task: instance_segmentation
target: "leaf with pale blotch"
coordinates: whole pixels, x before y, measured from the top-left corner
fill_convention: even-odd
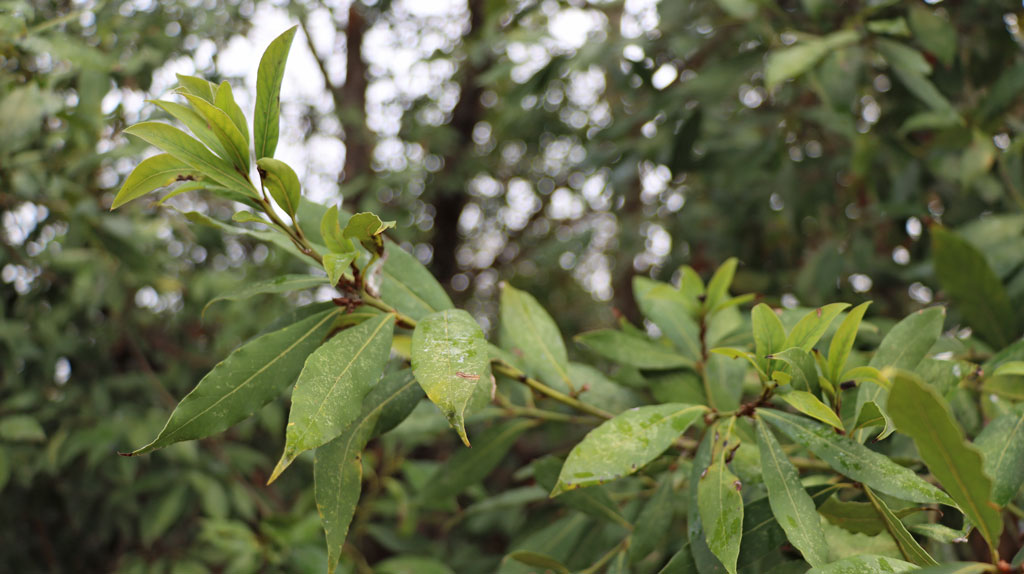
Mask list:
[[[955,506],[953,500],[943,492],[925,481],[911,470],[892,461],[889,457],[873,451],[847,437],[836,434],[832,427],[798,416],[770,409],[758,409],[758,415],[826,462],[836,471],[852,479],[869,485],[877,490],[901,499],[917,502],[935,502]]]
[[[997,544],[1004,525],[996,505],[991,501],[992,481],[984,472],[984,461],[979,450],[965,440],[963,431],[952,415],[948,404],[934,389],[912,374],[898,371],[891,379],[893,383],[887,409],[900,432],[912,437],[922,458],[932,473],[945,488],[992,548]]]
[[[385,247],[385,259],[381,272],[380,298],[402,313],[416,320],[435,312],[453,308],[453,304],[447,293],[430,271],[411,254],[398,245],[388,242]]]
[[[360,415],[334,440],[316,449],[314,472],[316,503],[327,538],[328,572],[333,573],[339,561],[350,524],[360,496],[362,471],[361,452],[370,438],[387,430],[409,414],[423,395],[408,369],[385,376],[364,398]]]
[[[706,406],[674,403],[659,405],[652,405],[630,409],[605,422],[590,432],[571,451],[560,473],[558,482],[552,492],[553,497],[567,490],[600,484],[632,474],[660,455],[692,424],[709,410]]]
[[[394,314],[385,314],[341,332],[319,348],[307,359],[293,391],[284,451],[268,482],[272,482],[303,452],[320,446],[336,438],[359,413],[362,400],[377,383],[389,355],[395,320]]]
[[[308,317],[284,328],[253,339],[236,350],[211,370],[177,406],[163,429],[154,441],[131,454],[138,455],[184,440],[200,439],[223,431],[250,416],[257,410],[275,398],[296,379],[306,358],[323,342],[339,312],[334,309]]]
[[[693,360],[667,347],[622,331],[610,329],[602,329],[576,335],[575,340],[598,354],[621,364],[643,369],[658,370],[684,368],[692,368],[695,364]]]
[[[913,537],[898,517],[869,487],[865,486],[865,492],[874,508],[882,519],[886,529],[895,541],[901,553],[905,559],[920,566],[929,566],[938,564],[936,560],[927,553]]]
[[[837,414],[814,395],[806,391],[792,390],[785,393],[780,393],[775,396],[791,406],[795,409],[811,417],[830,425],[839,430],[843,430],[842,422]]]
[[[476,446],[470,449],[461,449],[442,465],[437,470],[419,493],[419,499],[425,503],[438,502],[458,494],[470,486],[484,479],[506,456],[521,434],[537,425],[538,421],[526,419],[513,419],[499,423],[484,431],[476,440]]]
[[[554,320],[532,295],[506,284],[502,290],[500,300],[500,316],[503,332],[507,337],[511,350],[521,357],[526,367],[527,374],[560,391],[571,391],[573,387],[568,375],[568,356],[561,334]]]
[[[868,365],[879,369],[889,367],[911,371],[926,357],[929,350],[940,337],[945,316],[945,308],[936,306],[921,310],[906,317],[898,323],[886,334]],[[884,413],[889,392],[876,384],[859,385],[857,396],[857,405],[855,410],[858,420],[865,403],[872,402]],[[870,428],[865,427],[853,433],[853,439],[863,443],[871,432]]]
[[[913,570],[917,571],[918,567],[912,563],[889,557],[866,554],[862,554],[844,558],[824,566],[813,568],[806,574],[896,574]]]
[[[684,355],[693,360],[697,360],[701,357],[700,330],[696,322],[691,318],[684,295],[670,285],[637,275],[633,280],[633,291],[638,305],[645,317],[654,322]]]
[[[784,349],[796,347],[807,351],[811,351],[833,322],[849,305],[845,303],[833,303],[811,311],[801,318],[789,333],[783,345]]]
[[[831,341],[828,354],[826,375],[833,384],[837,385],[841,382],[839,378],[843,372],[847,360],[853,347],[857,333],[864,315],[871,302],[869,301],[857,306],[848,313],[834,334]]]
[[[825,565],[828,560],[828,549],[826,540],[820,528],[820,520],[814,502],[804,489],[800,481],[799,474],[774,436],[762,420],[758,420],[756,426],[762,473],[772,510],[788,539],[801,553],[806,561],[813,566]]]
[[[470,445],[465,429],[464,412],[478,387],[491,385],[490,360],[487,344],[480,326],[468,312],[457,309],[440,311],[420,319],[413,333],[411,351],[413,372],[430,400],[439,407],[466,446]]]
[[[164,151],[209,178],[228,188],[252,197],[257,197],[256,192],[247,178],[234,169],[230,163],[218,157],[199,142],[175,127],[157,122],[143,122],[124,129],[125,133],[131,134]]]
[[[156,190],[184,180],[193,180],[200,177],[200,172],[167,153],[149,157],[138,164],[129,175],[115,197],[110,209],[114,210],[122,205]]]
[[[1007,413],[991,421],[975,439],[974,444],[983,455],[985,472],[993,480],[992,499],[998,506],[1005,506],[1017,493],[1024,484],[1024,404],[1019,404]]]
[[[297,27],[293,26],[272,41],[262,56],[258,67],[257,80],[257,90],[253,128],[256,158],[273,157],[279,137],[280,93],[287,58]]]
[[[740,481],[727,467],[722,457],[713,462],[699,482],[697,500],[708,547],[730,574],[737,574],[737,564],[742,538],[744,509]]]
[[[248,283],[240,289],[223,293],[212,299],[204,306],[201,314],[205,314],[206,310],[215,303],[221,301],[237,301],[246,299],[257,295],[283,293],[308,289],[325,285],[324,277],[298,274],[286,274],[269,279]]]
[[[277,204],[290,216],[294,216],[298,208],[301,191],[301,185],[298,177],[294,170],[285,162],[272,158],[262,158],[257,161],[258,171],[263,183]]]

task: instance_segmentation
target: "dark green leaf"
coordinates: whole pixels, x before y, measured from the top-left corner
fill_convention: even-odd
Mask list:
[[[561,562],[547,555],[524,550],[517,550],[506,555],[503,561],[514,560],[523,564],[544,569],[545,573],[550,572],[556,574],[570,574],[569,569],[564,566]]]
[[[566,348],[558,328],[553,319],[532,295],[506,284],[502,290],[500,304],[500,316],[503,332],[512,351],[521,357],[529,375],[560,391],[569,391],[573,389],[568,373],[568,360]]]
[[[208,308],[218,301],[237,301],[246,299],[257,295],[283,293],[308,289],[325,285],[325,278],[316,276],[295,274],[287,274],[268,279],[245,284],[242,288],[234,291],[223,293],[208,302],[201,313],[205,314]]]
[[[652,342],[647,339],[628,334],[618,330],[602,329],[577,335],[574,339],[600,355],[622,364],[644,369],[658,370],[673,369],[694,366],[694,361],[662,345]]]
[[[578,489],[562,493],[555,499],[558,504],[577,510],[604,521],[612,522],[629,530],[633,527],[621,514],[618,507],[604,487],[597,486],[584,489]],[[561,470],[564,465],[561,459],[548,455],[532,463],[535,478],[538,485],[544,488],[549,493],[555,489]]]
[[[690,316],[685,300],[685,296],[668,284],[638,276],[633,279],[633,291],[639,307],[645,316],[657,325],[685,356],[693,360],[701,358],[701,351],[699,327]]]
[[[255,146],[256,158],[273,157],[278,141],[279,133],[280,91],[289,50],[297,28],[293,26],[272,41],[262,56],[258,69],[256,99],[253,130]]]
[[[3,416],[0,420],[0,440],[16,442],[42,442],[46,440],[46,433],[36,418],[30,415],[22,414],[13,414]]]
[[[743,532],[743,518],[744,512],[740,480],[729,471],[722,457],[713,462],[699,482],[697,499],[701,518],[708,546],[730,574],[737,574],[737,564]]]
[[[876,496],[870,488],[865,486],[865,492],[871,503],[882,518],[886,528],[895,541],[905,559],[920,566],[928,566],[938,564],[917,542],[899,519],[880,498]]]
[[[957,41],[957,32],[950,22],[941,16],[930,7],[920,4],[912,4],[908,10],[908,23],[917,43],[932,54],[947,67],[952,67],[956,53]]]
[[[1009,412],[991,421],[973,442],[983,456],[985,473],[993,480],[992,501],[1002,507],[1014,498],[1024,483],[1024,404],[1018,404]]]
[[[429,314],[454,307],[449,296],[427,268],[412,255],[396,244],[390,243],[385,247],[386,252],[384,264],[381,270],[381,283],[380,290],[382,300],[393,306],[402,313],[417,320]]]
[[[845,558],[821,567],[813,568],[806,574],[895,574],[918,569],[914,564],[893,558],[866,554],[862,554]]]
[[[655,550],[671,529],[674,507],[673,499],[675,495],[673,490],[671,476],[667,475],[661,479],[655,493],[645,504],[643,509],[635,521],[636,526],[631,536],[629,551],[630,563],[638,562]]]

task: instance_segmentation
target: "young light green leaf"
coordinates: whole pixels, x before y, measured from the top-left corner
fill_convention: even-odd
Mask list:
[[[690,368],[694,367],[694,361],[664,346],[639,337],[628,334],[618,330],[606,329],[601,329],[577,335],[574,339],[598,354],[621,364],[644,369],[658,370],[682,368]]]
[[[395,227],[396,221],[382,221],[377,215],[367,212],[353,214],[343,231],[343,237],[359,241],[368,251],[379,253],[383,252],[383,233],[388,229]]]
[[[911,371],[925,358],[929,350],[939,338],[945,318],[945,308],[936,306],[918,311],[906,317],[898,323],[886,334],[868,365],[877,368],[889,367]],[[873,384],[862,385],[858,387],[856,412],[858,421],[865,404],[873,401],[881,413],[885,413],[888,391],[880,386]],[[864,442],[872,430],[868,427],[863,427],[852,435],[858,442]]]
[[[180,87],[183,92],[197,96],[210,103],[214,103],[215,99],[215,92],[217,88],[212,82],[202,78],[180,74],[176,74]]]
[[[673,490],[671,476],[668,475],[662,478],[654,494],[646,503],[635,521],[636,525],[631,537],[629,552],[630,563],[637,563],[653,552],[671,529],[674,506],[673,499],[675,495]]]
[[[847,557],[823,566],[812,568],[806,574],[896,574],[919,569],[915,564],[894,558],[867,554],[861,554]]]
[[[197,111],[187,105],[175,102],[159,100],[147,100],[147,103],[154,104],[179,121],[203,144],[209,148],[218,158],[230,158],[229,153],[207,122]]]
[[[935,273],[942,287],[969,325],[987,342],[995,348],[1005,347],[1021,335],[1016,313],[999,278],[989,265],[982,253],[960,236],[938,225],[930,227]]]
[[[691,317],[695,317],[699,314],[701,306],[701,296],[705,295],[706,291],[705,285],[699,274],[692,267],[684,265],[679,268],[680,276],[679,292],[684,296],[683,300],[687,307],[688,313]]]
[[[454,307],[453,303],[444,289],[430,271],[411,254],[406,251],[400,246],[393,243],[387,243],[385,247],[385,259],[381,272],[380,298],[406,315],[417,320],[429,314]]]
[[[927,553],[913,537],[900,520],[888,507],[885,502],[876,496],[870,487],[865,486],[865,492],[872,505],[881,517],[886,528],[895,541],[905,559],[920,566],[929,566],[938,564],[936,560]]]
[[[552,497],[569,490],[605,483],[634,473],[661,454],[693,423],[709,410],[706,406],[673,403],[658,405],[651,405],[630,409],[605,422],[590,432],[571,451],[560,473],[558,482],[552,492]]]
[[[643,315],[656,324],[661,330],[676,346],[682,354],[695,361],[701,358],[701,351],[699,327],[691,317],[683,294],[668,284],[655,281],[638,275],[633,280],[633,291],[638,305]]]
[[[838,472],[852,479],[869,485],[877,490],[901,499],[918,502],[936,502],[953,506],[954,502],[944,493],[925,481],[911,470],[896,463],[886,456],[871,450],[844,436],[836,434],[832,427],[797,416],[770,409],[758,409],[758,415],[790,437],[794,441],[807,448]]]
[[[325,246],[332,252],[345,254],[344,253],[354,252],[355,248],[351,241],[343,236],[339,218],[339,208],[335,205],[331,205],[324,213],[320,225],[320,232]]]
[[[883,430],[876,436],[875,440],[881,440],[886,438],[895,432],[896,428],[888,414],[873,401],[869,401],[863,404],[854,425],[854,430],[865,429],[882,426]]]
[[[795,347],[808,351],[811,351],[837,316],[850,306],[846,303],[833,303],[812,311],[805,315],[793,328],[788,335],[783,346],[784,350]]]
[[[269,227],[271,223],[256,213],[249,211],[242,210],[235,212],[232,216],[232,221],[239,223],[258,223]]]
[[[228,300],[233,301],[243,300],[257,295],[283,293],[308,289],[324,285],[325,281],[323,277],[297,274],[286,274],[269,279],[246,284],[245,286],[237,290],[223,293],[212,299],[205,305],[201,315],[205,315],[206,310],[216,302]]]
[[[733,257],[728,259],[717,268],[708,283],[706,296],[703,307],[706,312],[714,311],[728,296],[728,290],[732,283],[739,260]]]
[[[998,366],[993,374],[995,376],[1002,376],[1011,375],[1020,376],[1024,375],[1024,361],[1008,361]]]
[[[767,305],[759,302],[751,311],[752,328],[755,345],[756,360],[762,371],[770,376],[772,371],[771,360],[765,357],[783,351],[786,338],[786,332],[777,314]]]
[[[724,356],[735,359],[740,358],[745,359],[755,370],[760,376],[764,380],[768,378],[766,374],[758,360],[758,356],[751,352],[740,349],[725,347],[710,349],[711,353]]]
[[[780,393],[775,395],[780,399],[799,411],[813,418],[830,425],[839,430],[844,430],[841,419],[835,412],[823,403],[816,396],[809,392],[797,390],[792,390],[785,393]]]
[[[258,337],[241,346],[210,371],[173,411],[165,426],[153,442],[131,453],[133,457],[180,441],[204,438],[223,431],[250,416],[257,410],[275,398],[296,379],[306,358],[323,342],[339,312],[333,309],[310,316],[284,328]]]
[[[250,138],[247,122],[243,112],[234,99],[232,88],[228,82],[224,81],[217,87],[213,103],[227,114],[239,132],[243,137],[246,143],[246,153],[248,156],[248,146]]]
[[[374,565],[374,574],[455,574],[455,571],[442,562],[435,558],[427,556],[397,556],[381,561]]]
[[[824,536],[820,528],[820,521],[814,502],[804,489],[800,481],[799,474],[774,436],[762,420],[758,420],[756,425],[762,472],[772,511],[792,544],[802,553],[804,560],[813,566],[825,565],[828,561],[828,547]]]
[[[568,375],[568,357],[564,342],[557,326],[551,317],[532,295],[505,284],[502,290],[500,301],[500,317],[502,329],[513,352],[522,357],[528,374],[561,391],[572,391],[573,387]]]
[[[952,415],[946,402],[936,391],[913,374],[899,371],[894,376],[887,409],[899,431],[912,437],[922,458],[932,473],[945,488],[993,549],[997,543],[1004,526],[997,507],[991,500],[992,482],[984,472],[984,462],[980,452],[964,439],[964,433]]]
[[[160,188],[168,186],[179,181],[194,180],[200,177],[200,173],[183,162],[168,154],[164,153],[147,158],[138,164],[125,180],[121,188],[115,197],[110,209],[113,210],[131,201]]]
[[[186,93],[184,96],[192,106],[206,122],[228,155],[224,159],[230,160],[236,169],[244,174],[248,174],[250,167],[250,160],[248,143],[227,113],[203,99]]]
[[[744,509],[739,479],[729,471],[724,461],[724,456],[713,462],[699,482],[697,496],[700,515],[709,548],[730,574],[736,574],[743,531],[743,521]]]
[[[828,354],[826,374],[832,383],[837,385],[841,382],[839,378],[843,372],[847,360],[853,347],[859,326],[866,311],[871,302],[869,301],[857,306],[849,312],[834,334],[831,341]]]
[[[284,162],[273,158],[262,158],[257,161],[258,172],[264,185],[270,193],[276,203],[290,216],[295,216],[301,192],[301,186],[298,176],[290,166]]]
[[[1024,484],[1024,404],[1018,404],[1009,412],[992,420],[976,438],[974,444],[983,455],[985,473],[993,480],[992,501],[1001,507],[1006,505],[1017,493]]]
[[[273,157],[279,138],[280,92],[289,50],[298,26],[293,26],[272,41],[264,53],[259,64],[257,78],[257,91],[253,129],[256,158]]]
[[[334,440],[316,449],[314,471],[316,503],[327,538],[328,570],[332,574],[337,566],[352,518],[360,496],[362,471],[361,453],[369,439],[382,431],[382,424],[392,424],[395,419],[405,418],[422,395],[409,370],[403,370],[386,376],[364,398],[360,415]]]
[[[268,482],[272,482],[303,452],[320,446],[336,438],[352,420],[358,416],[362,400],[376,384],[382,372],[390,350],[395,320],[394,314],[384,314],[339,333],[308,357],[293,391],[284,451]]]
[[[484,479],[506,456],[511,448],[523,433],[536,425],[537,421],[526,419],[513,419],[499,423],[484,431],[476,440],[476,446],[470,449],[459,449],[443,466],[442,464],[418,494],[419,500],[426,502],[442,501],[458,494],[468,487]]]
[[[466,446],[471,446],[465,430],[464,415],[465,409],[479,386],[491,386],[490,363],[488,349],[482,330],[474,318],[463,309],[440,311],[420,319],[413,333],[411,351],[413,372],[430,400],[439,407]]]
[[[173,126],[156,122],[143,122],[124,129],[125,133],[134,135],[163,150],[175,158],[224,186],[252,197],[258,196],[247,179],[233,168],[231,164],[217,157],[197,141]]]
[[[814,358],[809,351],[798,348],[790,348],[772,355],[773,359],[781,360],[790,366],[788,373],[791,377],[790,384],[794,389],[807,391],[817,395],[820,391],[818,372]]]
[[[351,264],[357,257],[357,252],[351,251],[347,253],[327,253],[322,256],[323,266],[328,276],[329,285],[336,286],[344,276],[352,279]]]
[[[529,566],[532,566],[543,569],[545,573],[550,572],[554,574],[570,574],[570,570],[558,560],[550,556],[525,550],[517,550],[508,554],[503,558],[503,562],[513,560]]]

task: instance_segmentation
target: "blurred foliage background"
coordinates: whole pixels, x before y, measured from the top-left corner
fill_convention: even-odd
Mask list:
[[[202,307],[217,294],[255,280],[305,268],[263,244],[188,225],[175,210],[196,210],[227,219],[230,206],[181,195],[162,207],[145,201],[110,215],[108,207],[123,177],[147,151],[119,133],[183,72],[232,81],[244,109],[251,105],[256,56],[271,37],[298,21],[305,46],[285,78],[284,158],[302,170],[309,194],[400,221],[395,236],[439,277],[454,298],[492,331],[500,280],[534,293],[570,333],[612,324],[619,315],[640,323],[630,287],[635,273],[669,281],[681,263],[706,273],[732,255],[742,262],[733,291],[762,293],[769,304],[791,306],[874,299],[873,313],[896,318],[944,297],[931,265],[927,225],[937,222],[956,229],[985,254],[1016,308],[1024,301],[1024,55],[1020,4],[1002,1],[638,0],[600,2],[544,0],[380,1],[6,0],[0,2],[0,269],[0,563],[12,572],[307,572],[325,560],[310,482],[294,476],[263,487],[282,436],[285,405],[279,402],[217,440],[182,444],[142,459],[122,459],[114,453],[148,442],[176,401],[229,350],[296,305],[330,297],[325,291]],[[368,524],[364,551],[373,556],[425,550]],[[398,531],[410,528],[394,485],[385,480],[371,489],[395,496]],[[385,441],[378,449],[382,458],[410,456]]]

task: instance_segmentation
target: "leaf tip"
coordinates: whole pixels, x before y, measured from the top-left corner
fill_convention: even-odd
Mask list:
[[[284,453],[271,474],[266,484],[269,485],[273,483],[290,465],[294,461],[294,457],[289,458],[288,453]]]

